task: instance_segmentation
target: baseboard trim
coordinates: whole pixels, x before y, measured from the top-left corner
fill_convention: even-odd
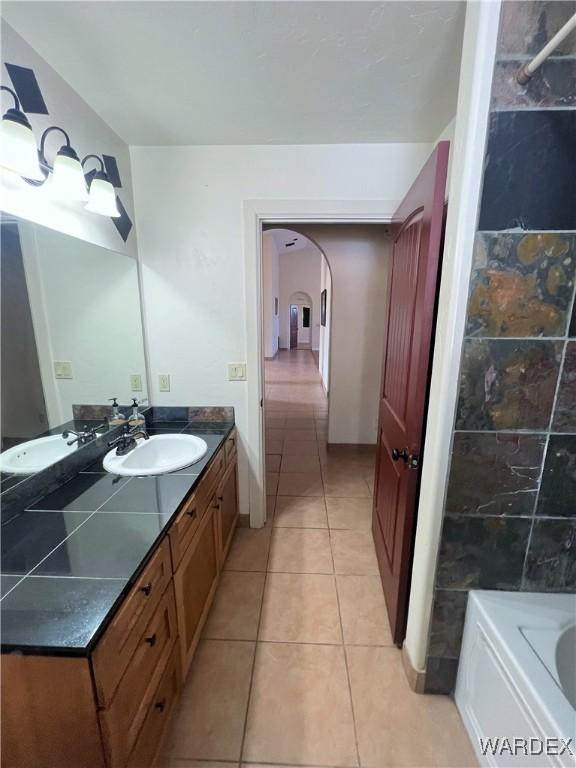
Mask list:
[[[401,654],[404,670],[409,686],[415,693],[422,694],[424,693],[425,686],[426,670],[418,670],[413,667],[405,645],[402,645]]]
[[[265,361],[273,361],[278,355],[279,351],[280,347],[272,357],[268,357],[266,356],[264,357]]]
[[[242,528],[250,528],[250,515],[248,514],[240,514],[238,517],[237,527]]]

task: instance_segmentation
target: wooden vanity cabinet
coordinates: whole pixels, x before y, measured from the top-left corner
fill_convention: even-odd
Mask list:
[[[197,488],[188,497],[159,547],[126,597],[89,658],[69,658],[10,655],[2,656],[2,703],[3,735],[2,766],[9,768],[62,768],[63,764],[81,768],[150,768],[155,761],[168,721],[177,704],[181,685],[188,671],[210,607],[238,517],[236,436],[233,432],[218,452]]]

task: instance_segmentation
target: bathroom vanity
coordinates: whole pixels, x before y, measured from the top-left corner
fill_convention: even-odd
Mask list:
[[[103,471],[101,458],[45,497],[37,500],[5,524],[3,541],[2,662],[2,713],[3,765],[12,768],[144,768],[153,764],[203,628],[238,518],[236,435],[233,422],[152,422],[147,425],[151,435],[175,431],[197,435],[206,441],[209,450],[201,461],[176,473],[154,477],[118,477]]]

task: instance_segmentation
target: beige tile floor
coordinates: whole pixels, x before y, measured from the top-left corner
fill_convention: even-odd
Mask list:
[[[311,351],[282,352],[275,361],[266,363],[266,394],[268,522],[262,530],[238,529],[235,537],[206,627],[188,678],[160,768],[355,768],[401,768],[460,768],[477,765],[454,703],[448,697],[415,695],[406,684],[399,651],[392,644],[370,529],[374,455],[368,450],[328,450],[326,443],[327,404]]]

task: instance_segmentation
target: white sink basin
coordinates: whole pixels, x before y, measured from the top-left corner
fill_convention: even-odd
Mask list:
[[[53,464],[76,450],[77,445],[68,446],[67,441],[60,433],[34,439],[17,445],[5,451],[0,454],[0,471],[13,474],[22,475],[36,473]]]
[[[190,435],[174,434],[153,435],[147,440],[139,439],[135,448],[124,456],[118,456],[115,448],[106,454],[103,461],[103,467],[108,472],[124,476],[137,476],[158,475],[176,471],[184,468],[200,460],[207,453],[207,445],[205,441],[198,437]]]

